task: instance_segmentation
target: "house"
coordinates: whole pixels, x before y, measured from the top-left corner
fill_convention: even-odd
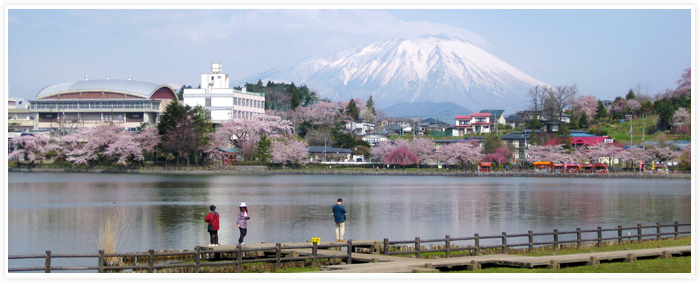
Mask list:
[[[501,139],[507,147],[513,149],[513,158],[515,159],[526,158],[526,151],[529,147],[532,140],[531,138],[532,132],[517,131],[512,133],[502,135]]]
[[[346,123],[345,128],[350,131],[354,134],[360,135],[364,135],[370,133],[374,131],[374,123],[362,122],[357,122],[351,121]]]
[[[421,121],[419,131],[421,131],[421,133],[425,133],[428,131],[433,131],[444,132],[446,128],[450,128],[450,125],[444,122],[437,119],[432,118],[428,118]]]
[[[473,113],[470,115],[459,115],[455,116],[456,125],[455,126],[460,133],[459,137],[468,133],[487,133],[491,132],[491,113]]]
[[[362,140],[367,142],[371,145],[373,146],[380,142],[389,140],[389,138],[385,135],[373,133],[368,134],[362,135]]]
[[[389,135],[402,135],[406,133],[410,133],[414,130],[411,126],[393,125],[388,125],[383,127],[385,129],[381,131],[382,134]]]
[[[511,115],[509,115],[509,116],[505,118],[506,124],[506,125],[510,125],[512,128],[516,128],[519,124],[523,122],[523,120],[522,116],[515,114]]]
[[[494,125],[497,123],[502,125],[506,125],[506,121],[503,115],[504,111],[505,110],[482,110],[478,113],[491,113],[490,120]]]
[[[308,146],[309,155],[308,158],[308,162],[314,163],[318,163],[327,161],[342,162],[348,162],[352,161],[352,156],[353,154],[351,149],[337,148],[329,146]]]
[[[184,103],[192,107],[199,105],[205,107],[210,113],[212,121],[218,125],[236,118],[248,119],[265,113],[265,94],[261,93],[247,92],[245,87],[240,90],[230,88],[229,75],[221,73],[221,63],[212,63],[212,72],[209,74],[202,74],[200,88],[194,89],[183,89],[183,95]]]
[[[36,114],[31,111],[17,99],[12,98],[8,98],[8,132],[27,132],[35,129],[35,120]]]
[[[380,126],[396,125],[409,126],[411,125],[411,120],[407,118],[393,117],[391,118],[387,118],[381,121],[380,122]]]

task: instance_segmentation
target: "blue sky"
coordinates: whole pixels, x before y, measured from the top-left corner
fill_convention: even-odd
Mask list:
[[[691,11],[687,9],[642,9],[570,9],[566,10],[516,9],[328,10],[214,10],[198,9],[152,10],[81,10],[59,9],[52,10],[10,9],[8,13],[8,86],[11,97],[31,99],[45,86],[84,79],[86,75],[93,79],[104,79],[108,73],[112,79],[126,79],[130,74],[136,80],[156,83],[197,86],[201,74],[209,72],[211,62],[220,62],[232,79],[243,78],[269,69],[286,66],[316,54],[330,54],[344,48],[362,45],[390,37],[408,38],[429,33],[443,33],[461,36],[522,71],[550,85],[566,85],[577,84],[581,95],[593,95],[604,100],[623,96],[640,82],[651,95],[675,86],[683,70],[691,65]]]

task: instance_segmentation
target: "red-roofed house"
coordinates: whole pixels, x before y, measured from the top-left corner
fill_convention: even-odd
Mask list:
[[[625,147],[621,144],[619,142],[615,142],[614,139],[607,136],[594,136],[592,137],[570,137],[571,142],[571,146],[578,147],[582,147],[584,146],[589,147],[597,145],[601,143],[608,143],[620,147]],[[547,142],[546,145],[557,145],[557,137]]]
[[[466,134],[470,132],[479,133],[490,133],[491,117],[491,113],[473,113],[470,115],[461,115],[455,116],[456,123],[455,127],[460,130],[459,131],[460,136]]]

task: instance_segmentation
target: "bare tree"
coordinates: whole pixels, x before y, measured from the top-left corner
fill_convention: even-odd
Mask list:
[[[573,101],[575,100],[578,93],[578,89],[576,84],[569,86],[564,85],[548,88],[546,92],[547,94],[545,105],[545,109],[550,119],[556,116],[560,122],[565,108],[572,106]]]
[[[539,115],[544,111],[544,107],[547,96],[547,86],[543,86],[537,85],[528,91],[527,97],[529,97],[530,101],[529,110]],[[529,116],[524,116],[523,118],[530,121],[531,117]]]

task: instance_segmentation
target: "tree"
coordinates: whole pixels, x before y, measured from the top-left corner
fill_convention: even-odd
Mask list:
[[[282,119],[278,116],[264,114],[248,119],[239,119],[230,121],[225,123],[217,130],[216,134],[223,140],[228,142],[236,147],[241,148],[244,142],[254,137],[264,134],[269,138],[274,138],[281,134],[291,134],[292,126],[291,121]]]
[[[588,128],[589,126],[589,122],[586,114],[584,113],[579,117],[578,126],[579,128],[584,130]]]
[[[626,100],[630,100],[635,99],[636,96],[635,95],[634,91],[630,88],[625,98]]]
[[[382,163],[387,164],[393,164],[403,166],[418,164],[419,160],[415,153],[412,152],[409,147],[405,146],[394,149],[392,152],[391,152],[381,158]]]
[[[539,161],[562,162],[568,162],[572,158],[564,152],[563,145],[559,144],[557,145],[546,145],[532,146],[526,150],[527,156],[529,156],[532,161]]]
[[[410,147],[410,145],[407,141],[402,139],[399,139],[395,141],[382,141],[378,142],[376,146],[371,148],[370,153],[375,161],[379,161],[387,154],[391,152],[395,149],[399,147]]]
[[[438,159],[449,165],[459,165],[464,168],[478,163],[482,159],[484,155],[476,142],[459,142],[457,143],[453,143],[443,146],[439,149],[436,152]]]
[[[256,148],[253,155],[257,160],[262,162],[264,163],[268,163],[271,159],[272,158],[271,149],[272,144],[270,140],[268,140],[266,134],[262,134],[256,144]]]
[[[607,111],[602,101],[599,100],[598,102],[598,106],[596,110],[595,119],[597,122],[601,122],[607,119],[608,116]]]
[[[110,124],[102,124],[92,128],[87,129],[62,137],[66,151],[67,161],[71,162],[75,165],[91,165],[101,162],[105,163],[114,162],[124,165],[130,158],[139,161],[143,160],[142,150],[138,142],[134,141],[133,136],[118,125]]]
[[[508,163],[508,162],[512,156],[512,152],[508,149],[504,147],[498,149],[493,153],[488,154],[483,157],[481,161],[484,162],[493,162],[499,165],[500,166],[502,166]]]
[[[350,101],[345,109],[345,114],[349,116],[353,121],[357,121],[359,118],[359,114],[360,112],[355,102],[355,100],[350,100]]]
[[[574,100],[572,104],[573,108],[575,114],[585,114],[587,120],[595,118],[597,113],[598,105],[598,100],[593,96],[582,96]],[[579,127],[583,127],[580,125],[579,123]]]
[[[619,157],[621,152],[624,148],[608,143],[599,143],[599,144],[589,147],[588,155],[590,159],[599,162],[607,161],[608,166],[612,166],[614,160]]]
[[[410,146],[412,152],[417,156],[419,163],[417,164],[424,164],[430,161],[434,160],[435,152],[435,142],[431,139],[425,138],[421,138],[415,139],[415,137]]]
[[[568,127],[565,123],[562,123],[559,128],[559,129],[557,133],[556,142],[559,144],[563,145],[564,148],[569,148],[571,143],[571,132]]]
[[[685,134],[685,133],[689,132],[690,128],[691,121],[690,118],[690,113],[683,107],[681,107],[674,113],[673,118],[673,122],[676,132]]]
[[[309,154],[307,147],[306,142],[292,139],[284,139],[278,142],[272,146],[272,158],[273,162],[281,164],[289,163],[290,164],[296,165],[301,163],[305,163],[307,158]]]
[[[157,126],[159,134],[162,135],[166,134],[166,129],[172,128],[176,123],[177,120],[181,118],[186,116],[187,112],[188,111],[186,107],[175,100],[172,100],[166,107],[164,111],[160,116]]]
[[[46,159],[46,153],[52,151],[57,151],[61,148],[56,144],[50,143],[49,139],[45,136],[37,133],[37,134],[14,137],[11,141],[10,146],[15,149],[7,155],[9,160],[17,159],[19,164],[23,160],[28,161],[33,164],[37,161],[42,161]]]
[[[374,104],[372,95],[371,94],[366,104],[366,109],[369,109],[371,111],[372,115],[376,116],[377,115],[376,111],[374,107]]]
[[[165,133],[162,137],[162,148],[168,152],[175,154],[176,158],[176,163],[179,164],[179,160],[184,157],[188,166],[190,165],[188,156],[196,151],[197,147],[195,141],[197,139],[197,133],[193,126],[193,120],[186,116],[177,119],[176,124],[166,129]]]
[[[295,85],[292,83],[289,88],[289,92],[291,93],[290,108],[290,109],[294,111],[300,104],[300,97],[299,92]]]
[[[483,153],[486,154],[494,153],[497,149],[503,147],[503,143],[495,132],[492,132],[488,134],[488,135],[485,139],[483,147]]]
[[[527,96],[530,101],[529,110],[536,113],[537,115],[541,115],[544,109],[545,102],[546,98],[547,86],[541,86],[537,85],[529,90]]]
[[[155,149],[161,141],[161,135],[158,134],[158,129],[155,127],[147,127],[149,128],[142,129],[139,133],[135,135],[134,139],[140,146],[143,152],[152,154],[155,161]]]

